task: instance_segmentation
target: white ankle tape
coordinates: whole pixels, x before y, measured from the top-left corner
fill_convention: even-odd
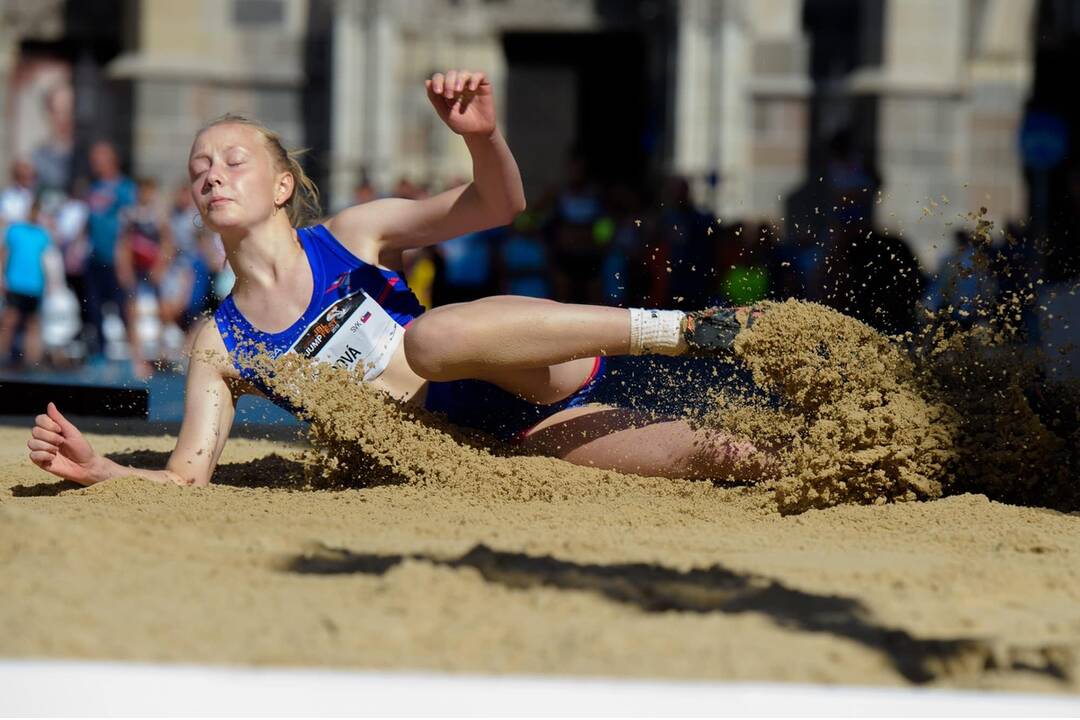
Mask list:
[[[630,355],[655,354],[675,355],[683,352],[685,342],[682,336],[681,322],[684,315],[682,311],[630,308]]]

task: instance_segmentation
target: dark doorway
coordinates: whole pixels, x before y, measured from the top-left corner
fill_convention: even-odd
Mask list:
[[[602,185],[618,179],[639,186],[646,180],[654,144],[650,108],[663,104],[649,81],[649,46],[644,33],[634,31],[576,33],[507,33],[503,39],[508,64],[507,135],[520,165],[528,198],[533,199],[563,179],[566,161],[573,147],[581,153],[591,177]]]
[[[1076,70],[1080,65],[1080,0],[1041,0],[1035,25],[1035,72],[1031,96],[1027,108],[1029,115],[1036,114],[1053,119],[1063,127],[1065,151],[1063,157],[1041,168],[1028,164],[1026,176],[1029,184],[1030,210],[1034,232],[1037,237],[1045,236],[1048,258],[1046,264],[1047,279],[1051,281],[1070,280],[1080,276],[1080,98],[1072,89]]]
[[[130,172],[133,136],[134,99],[131,81],[110,78],[106,70],[107,64],[124,51],[137,47],[137,29],[139,25],[139,3],[129,0],[106,0],[90,3],[68,0],[65,4],[65,37],[60,41],[73,63],[73,80],[75,100],[75,145],[73,157],[72,177],[89,176],[87,153],[90,143],[100,139],[112,141],[116,147],[126,171]]]
[[[334,5],[332,0],[312,0],[308,6],[308,31],[305,37],[303,59],[306,82],[301,92],[304,135],[303,145],[310,150],[303,158],[304,169],[319,188],[329,188],[332,104],[331,100],[333,71],[333,35]]]

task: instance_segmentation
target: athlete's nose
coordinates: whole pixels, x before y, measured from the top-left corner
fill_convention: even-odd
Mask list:
[[[220,187],[223,183],[223,178],[221,172],[212,166],[206,176],[206,182],[204,188],[204,194],[209,192],[211,187]]]

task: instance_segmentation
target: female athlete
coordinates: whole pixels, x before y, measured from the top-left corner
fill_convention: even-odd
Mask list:
[[[132,474],[159,483],[202,485],[209,483],[233,422],[236,400],[244,393],[274,394],[242,360],[256,344],[272,355],[293,352],[355,370],[367,382],[399,401],[420,404],[462,425],[481,428],[534,453],[551,455],[579,464],[662,477],[752,479],[765,465],[765,456],[747,442],[696,428],[679,418],[648,419],[629,409],[596,403],[595,395],[611,355],[725,354],[747,318],[746,311],[716,308],[696,313],[580,305],[503,295],[424,311],[402,277],[402,252],[508,222],[526,206],[518,168],[496,124],[491,84],[483,73],[451,70],[424,80],[428,97],[442,121],[464,139],[473,161],[473,181],[423,200],[381,199],[346,209],[317,225],[318,191],[273,131],[239,116],[225,116],[198,132],[189,155],[190,190],[205,226],[220,234],[237,281],[230,295],[196,337],[187,373],[184,416],[175,448],[163,470],[125,467],[95,452],[81,432],[52,404],[37,418],[28,445],[31,461],[56,476],[85,485]]]

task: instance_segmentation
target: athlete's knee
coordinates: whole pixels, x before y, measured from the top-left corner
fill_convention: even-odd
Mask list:
[[[693,475],[700,479],[742,482],[756,482],[765,478],[771,465],[771,457],[748,440],[735,437],[722,433],[714,433],[697,443],[690,464]]]
[[[409,365],[417,374],[426,379],[437,381],[455,379],[454,375],[460,363],[460,354],[459,350],[467,341],[468,332],[461,318],[455,318],[455,313],[445,312],[435,309],[415,319],[410,325],[404,336],[404,350]]]

